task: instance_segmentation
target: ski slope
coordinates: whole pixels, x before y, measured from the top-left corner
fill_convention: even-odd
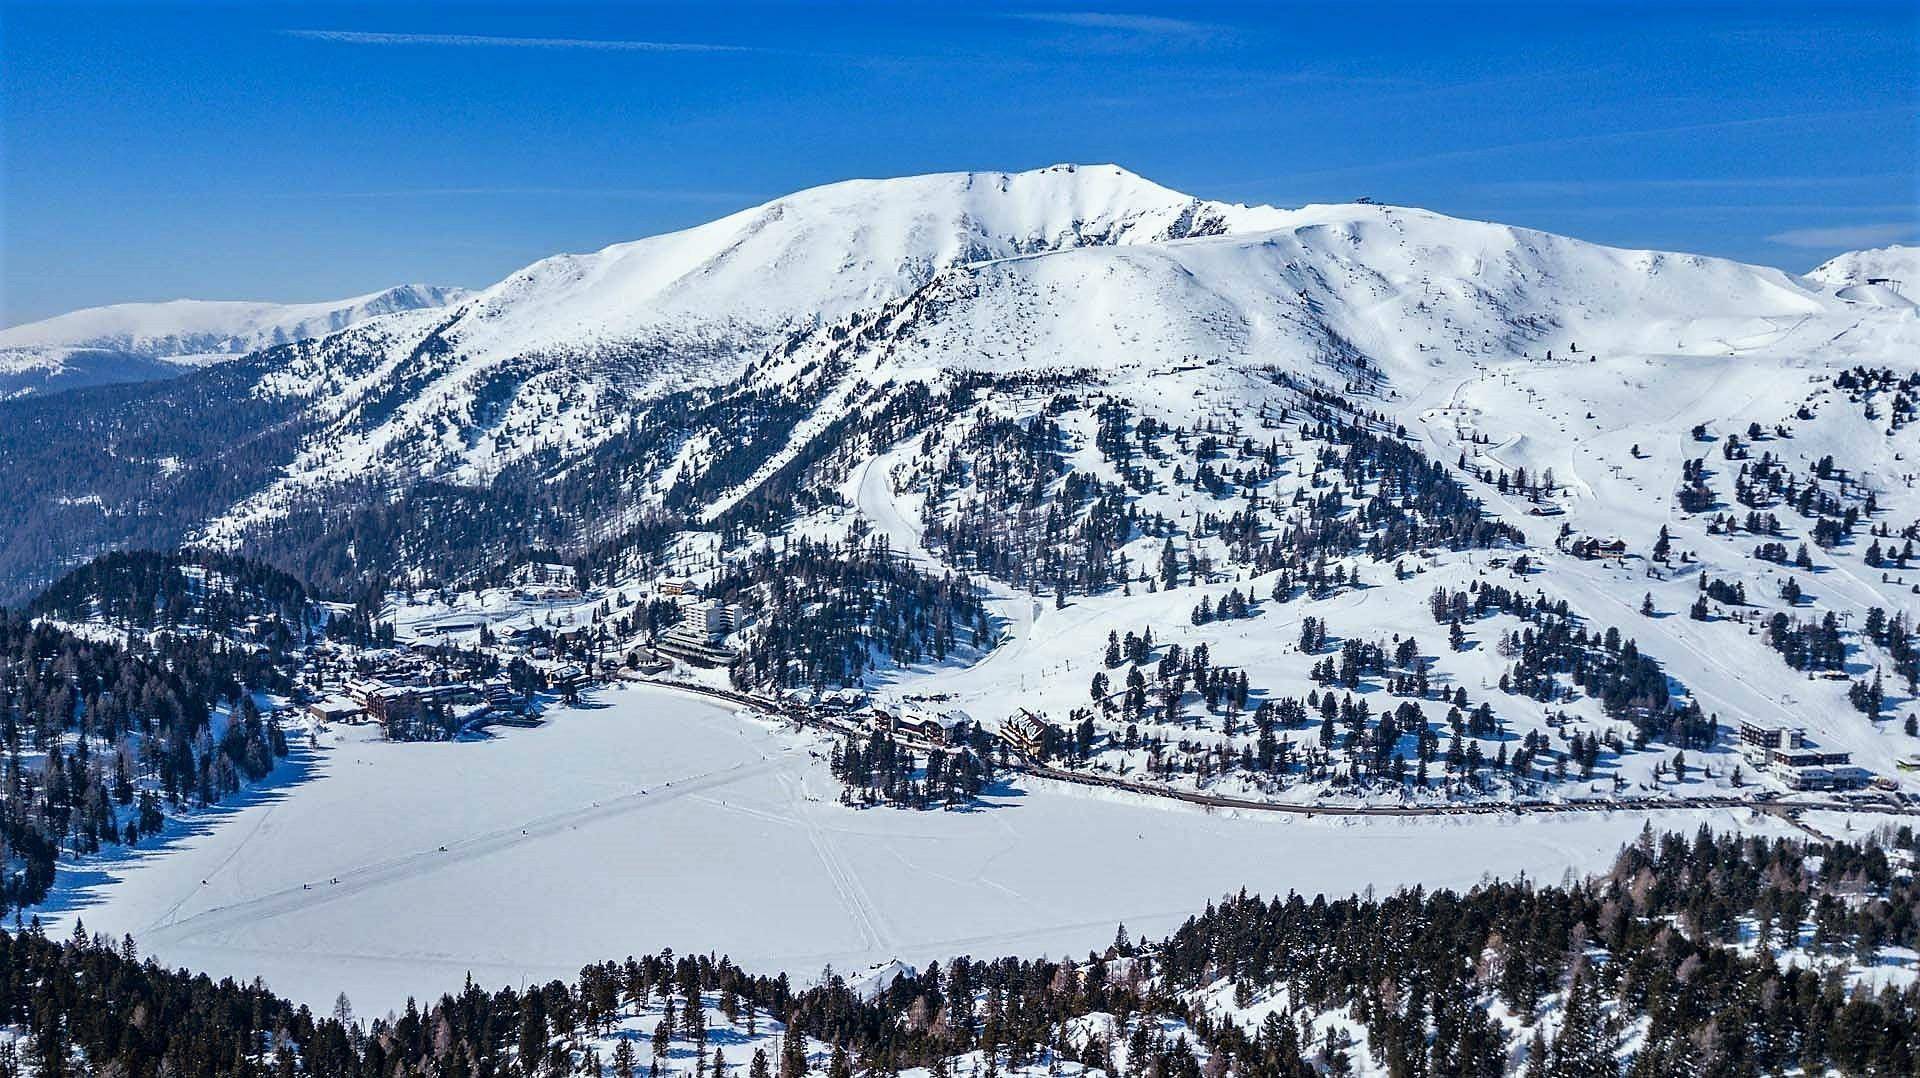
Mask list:
[[[1910,301],[1915,293],[1920,293],[1920,247],[1904,245],[1891,245],[1886,247],[1847,252],[1827,261],[1809,273],[1808,278],[1838,291],[1855,286],[1881,288],[1901,295]]]
[[[469,970],[484,984],[570,977],[584,962],[669,947],[726,953],[745,966],[809,977],[827,962],[848,970],[895,958],[912,963],[958,953],[1077,953],[1110,942],[1121,921],[1134,933],[1162,934],[1214,897],[1240,889],[1342,893],[1414,883],[1465,888],[1488,874],[1549,879],[1603,868],[1648,819],[1632,813],[1491,820],[1245,819],[1043,786],[997,790],[979,810],[953,813],[850,810],[839,805],[817,741],[665,688],[610,689],[580,709],[557,711],[548,726],[475,742],[394,745],[352,728],[331,731],[288,763],[287,781],[239,809],[207,817],[155,849],[71,869],[43,911],[57,933],[81,917],[90,931],[133,934],[145,954],[217,975],[262,976],[278,991],[322,1007],[344,989],[364,1015],[456,988]],[[1663,815],[1675,828],[1748,826],[1727,813]]]

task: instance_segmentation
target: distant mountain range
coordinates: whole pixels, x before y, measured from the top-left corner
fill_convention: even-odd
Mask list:
[[[182,300],[89,308],[0,330],[0,398],[108,383],[174,377],[182,371],[284,343],[331,334],[371,318],[402,311],[442,307],[466,298],[465,289],[423,285],[404,285],[344,300],[293,304],[259,302]]]

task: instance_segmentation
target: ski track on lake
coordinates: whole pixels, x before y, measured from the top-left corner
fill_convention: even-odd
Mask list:
[[[289,914],[311,906],[336,901],[376,888],[544,839],[585,824],[651,810],[705,790],[723,787],[775,769],[780,762],[772,757],[758,765],[741,765],[667,784],[657,791],[642,789],[608,802],[597,802],[570,812],[539,817],[516,827],[504,827],[482,835],[340,872],[324,882],[311,882],[277,891],[237,904],[213,907],[199,914],[147,927],[142,936],[150,940],[184,940],[264,917]],[[221,864],[231,862],[240,851],[238,846]]]

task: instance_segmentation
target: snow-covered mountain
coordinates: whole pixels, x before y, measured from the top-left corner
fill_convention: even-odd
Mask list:
[[[1810,273],[1810,278],[1834,290],[1837,295],[1858,303],[1897,307],[1912,307],[1920,293],[1920,246],[1892,245],[1887,247],[1848,252],[1827,261]]]
[[[909,293],[949,266],[1087,246],[1155,243],[1185,237],[1269,227],[1284,219],[1277,211],[1204,201],[1172,191],[1112,165],[1087,167],[1063,166],[1022,173],[950,173],[891,180],[848,181],[808,190],[681,232],[612,246],[590,255],[560,255],[532,265],[464,303],[436,333],[447,345],[470,361],[485,362],[547,352],[589,354],[600,349],[671,347],[723,358],[760,349],[783,333],[845,316]]]
[[[260,384],[263,393],[300,399],[330,432],[292,464],[283,486],[304,490],[367,474],[483,481],[532,453],[588,453],[640,402],[675,389],[725,384],[768,350],[795,348],[812,332],[927,290],[926,301],[951,309],[927,341],[933,370],[992,362],[1001,369],[1058,361],[1091,350],[1143,360],[1168,352],[1281,359],[1360,348],[1381,362],[1528,350],[1558,342],[1648,340],[1675,329],[1711,349],[1718,336],[1835,305],[1835,301],[1777,271],[1693,256],[1617,251],[1549,235],[1373,205],[1320,206],[1291,211],[1208,202],[1169,190],[1114,166],[1058,167],[1018,174],[968,173],[841,183],[802,192],[691,230],[539,262],[440,314],[372,324],[308,346]]]
[[[158,304],[83,311],[0,334],[4,348],[107,349],[127,362],[231,351],[314,336],[242,376],[248,397],[310,428],[269,484],[209,513],[208,538],[232,538],[285,515],[287,505],[341,484],[371,482],[398,488],[429,479],[484,485],[525,460],[549,469],[589,456],[665,397],[683,393],[788,392],[820,355],[856,352],[868,380],[935,379],[962,368],[994,373],[1071,368],[1150,374],[1188,356],[1345,380],[1357,364],[1408,393],[1482,363],[1584,345],[1588,352],[1723,354],[1801,322],[1858,309],[1843,293],[1903,249],[1839,258],[1806,278],[1702,256],[1611,249],[1545,233],[1366,203],[1285,210],[1212,202],[1170,190],[1111,164],[842,182],[801,192],[684,231],[540,261],[479,292],[408,288],[334,305]],[[636,483],[655,490],[699,466],[691,457]],[[825,424],[845,398],[831,393],[814,403],[812,423]]]
[[[1202,200],[1170,190],[1117,167],[1066,165],[1019,173],[951,173],[892,180],[856,180],[807,190],[688,230],[538,262],[435,317],[376,324],[317,343],[262,384],[263,392],[303,398],[335,421],[335,439],[323,456],[302,463],[317,471],[374,468],[482,479],[536,448],[585,450],[607,431],[605,415],[672,388],[725,383],[760,353],[836,320],[903,298],[955,267],[1083,247],[1142,245],[1275,227],[1287,219],[1282,211]]]
[[[1062,718],[1089,700],[1084,676],[1102,642],[1146,625],[1254,676],[1273,701],[1331,684],[1296,645],[1301,618],[1335,622],[1349,642],[1434,637],[1433,592],[1504,596],[1451,606],[1461,639],[1417,671],[1472,694],[1538,753],[1572,713],[1590,734],[1711,754],[1722,787],[1740,767],[1706,719],[1795,721],[1883,776],[1920,745],[1896,724],[1860,719],[1873,669],[1886,673],[1880,698],[1920,711],[1905,676],[1920,682],[1920,646],[1884,626],[1911,602],[1920,513],[1910,461],[1920,457],[1920,314],[1858,291],[1903,273],[1901,252],[1860,252],[1804,276],[1703,256],[1610,248],[1547,233],[1375,204],[1253,208],[1193,199],[1108,165],[831,184],[668,236],[543,261],[450,306],[398,312],[138,392],[6,405],[0,448],[15,495],[0,508],[0,585],[23,591],[102,548],[191,542],[257,554],[324,587],[400,578],[472,583],[530,554],[580,560],[623,587],[666,567],[743,609],[741,678],[776,685],[804,666],[813,685],[880,681],[997,717],[1020,705]],[[808,622],[838,608],[819,582],[868,576],[894,612],[919,600],[915,572],[984,578],[993,616],[957,600],[964,626],[917,637],[910,613],[890,625],[885,661],[799,653],[851,627]],[[750,554],[874,533],[888,549],[824,566],[825,554],[785,575]],[[1592,633],[1516,664],[1520,636],[1565,615]],[[1656,793],[1665,780],[1645,753],[1615,777]],[[1416,674],[1406,658],[1366,689],[1356,665],[1341,680],[1361,695]],[[1594,650],[1611,629],[1659,661]],[[1186,759],[1184,776],[1214,775],[1217,762]],[[1482,730],[1484,754],[1515,750]]]
[[[1305,366],[1362,358],[1406,383],[1483,360],[1583,345],[1590,351],[1721,352],[1725,337],[1767,330],[1778,320],[1832,311],[1837,305],[1780,271],[1698,256],[1612,249],[1535,231],[1445,217],[1428,211],[1370,205],[1311,206],[1287,215],[1285,227],[1254,234],[1008,260],[945,276],[922,300],[939,313],[898,343],[896,363],[942,368],[958,363],[1005,371],[1035,365],[1096,368],[1164,364],[1170,357],[1191,356]]]
[[[465,299],[466,289],[412,284],[342,300],[307,303],[184,300],[122,304],[84,309],[0,330],[0,398],[27,391],[174,376],[184,367],[199,366],[297,340],[325,336],[373,318],[398,312],[440,307]]]
[[[1884,247],[1850,251],[1834,257],[1813,270],[1808,276],[1831,287],[1868,283],[1875,280],[1895,281],[1912,287],[1916,278],[1920,278],[1920,247],[1896,244]]]

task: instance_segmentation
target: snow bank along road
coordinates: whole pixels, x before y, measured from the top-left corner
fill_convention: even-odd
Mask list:
[[[1487,875],[1545,877],[1602,869],[1651,817],[1641,811],[1481,818],[1368,819],[1198,812],[1175,803],[1045,784],[998,791],[977,811],[860,811],[838,805],[820,737],[742,716],[739,709],[650,685],[604,691],[590,707],[556,712],[548,725],[469,744],[390,744],[356,729],[328,734],[309,779],[148,851],[67,871],[49,905],[52,931],[68,931],[76,915],[93,931],[134,934],[145,954],[220,976],[263,977],[276,989],[320,1007],[344,989],[364,1014],[457,988],[469,970],[480,983],[518,983],[573,975],[584,962],[667,948],[720,952],[747,966],[810,977],[829,961],[844,970],[896,957],[912,963],[954,954],[1077,953],[1109,943],[1119,922],[1135,933],[1165,933],[1212,898],[1239,889],[1338,893],[1413,883],[1467,888]],[[1779,830],[1781,823],[1746,812],[1696,809],[1659,816],[1658,826]]]

